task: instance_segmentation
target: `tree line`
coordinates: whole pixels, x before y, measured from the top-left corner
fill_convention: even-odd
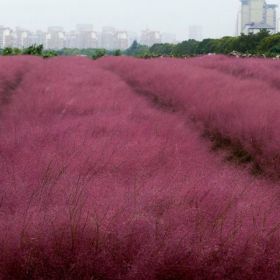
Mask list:
[[[110,51],[100,48],[96,49],[92,48],[84,49],[69,48],[65,48],[60,50],[45,50],[42,44],[38,45],[35,44],[23,49],[7,47],[1,50],[0,51],[0,55],[6,56],[25,55],[29,55],[40,56],[46,58],[57,56],[85,56],[90,57],[93,59],[97,59],[106,55],[111,55],[118,56],[123,54],[120,50],[116,50]]]
[[[229,54],[235,52],[242,54],[259,55],[263,55],[270,57],[280,56],[280,33],[271,34],[266,30],[262,30],[256,34],[251,33],[247,35],[243,34],[236,37],[226,36],[219,39],[205,39],[201,41],[192,40],[188,40],[175,44],[170,44],[166,43],[156,44],[150,47],[140,44],[136,41],[125,51],[118,50],[92,49],[73,49],[67,48],[59,50],[44,50],[42,45],[33,45],[25,49],[11,48],[6,48],[0,51],[0,55],[37,55],[46,58],[59,55],[68,56],[78,55],[82,56],[86,56],[97,59],[106,55],[112,55],[116,56],[125,55],[145,58],[161,56],[167,56],[180,57],[193,56],[211,53],[224,54]]]
[[[243,34],[236,37],[227,36],[219,39],[205,39],[201,41],[192,40],[188,40],[175,44],[162,43],[160,44],[155,44],[151,47],[144,46],[134,41],[130,48],[125,51],[125,55],[129,55],[142,57],[163,56],[172,56],[176,57],[193,56],[211,53],[224,54],[229,54],[233,52],[237,52],[242,54],[263,55],[270,57],[280,55],[280,33],[275,34],[271,34],[266,30],[262,30],[255,34],[251,33],[247,35]]]

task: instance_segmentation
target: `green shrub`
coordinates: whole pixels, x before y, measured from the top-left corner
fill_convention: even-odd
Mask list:
[[[106,55],[106,50],[104,49],[96,49],[93,55],[92,54],[92,59],[93,59],[95,60],[100,58]]]
[[[122,55],[121,50],[117,49],[119,50],[115,50],[113,54],[115,56],[121,56]]]
[[[49,51],[43,51],[42,55],[44,59],[45,58],[48,58],[57,56],[59,54],[57,52],[52,50],[47,50]]]
[[[32,45],[27,48],[23,50],[23,54],[27,55],[31,55],[42,56],[43,50],[43,45],[41,44],[42,45],[38,45],[34,44],[36,45]]]
[[[13,55],[13,49],[10,47],[6,47],[8,48],[4,48],[3,53],[4,56],[8,56]]]

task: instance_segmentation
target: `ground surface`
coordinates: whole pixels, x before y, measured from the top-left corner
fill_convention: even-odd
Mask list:
[[[260,59],[239,59],[217,56],[182,60],[176,59],[141,60],[128,58],[106,58],[95,61],[83,58],[62,58],[43,59],[32,57],[0,57],[0,279],[55,279],[134,280],[247,279],[279,279],[280,275],[280,200],[280,77],[280,62]]]

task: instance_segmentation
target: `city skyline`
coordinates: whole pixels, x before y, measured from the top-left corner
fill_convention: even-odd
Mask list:
[[[206,38],[216,38],[209,35],[209,26],[205,26],[202,21],[195,23],[191,22],[187,27],[186,22],[180,26],[179,30],[170,31],[170,28],[150,28],[149,24],[139,30],[133,28],[133,24],[126,28],[119,26],[117,21],[112,24],[100,25],[102,22],[92,20],[80,22],[76,24],[67,25],[67,17],[72,13],[66,12],[60,20],[61,24],[55,22],[43,27],[42,23],[37,25],[33,22],[35,13],[37,15],[42,11],[37,11],[36,4],[33,11],[28,9],[28,4],[35,0],[26,0],[26,5],[25,10],[21,14],[26,15],[30,13],[30,19],[28,24],[23,25],[24,20],[17,18],[15,14],[11,19],[16,21],[21,24],[11,25],[6,25],[4,18],[0,25],[0,47],[12,46],[21,48],[33,44],[43,44],[45,48],[50,49],[75,48],[92,48],[119,49],[123,50],[127,48],[136,40],[144,45],[151,46],[156,43],[175,43],[190,39],[194,39],[200,41]],[[233,30],[231,34],[223,34],[215,37],[222,37],[226,35],[233,36],[241,33],[256,32],[263,28],[269,29],[272,33],[276,32],[279,20],[277,13],[278,8],[277,4],[280,0],[271,1],[259,0],[237,0],[233,3],[238,3],[238,8],[235,16],[230,19],[233,23]],[[205,16],[205,8],[200,5],[206,0],[201,0],[199,5],[194,5],[192,8],[200,9],[200,14]],[[160,6],[154,16],[154,27],[160,15],[165,13]],[[139,26],[143,24],[145,14],[141,14],[139,10],[139,15],[134,21],[139,23]],[[16,4],[18,0],[11,0],[11,2],[4,4],[4,8],[9,10]],[[106,16],[112,14],[112,7],[106,9],[103,14],[105,23]],[[62,13],[61,1],[60,4],[54,6],[53,11]],[[126,13],[123,9],[120,13],[116,7],[113,13],[115,15],[125,15]],[[216,0],[212,0],[211,5],[208,4],[207,8],[215,7]],[[79,0],[80,4],[87,4],[87,0]],[[170,9],[171,14],[166,20],[172,20],[172,9]],[[150,12],[155,10],[153,5],[147,10]],[[74,15],[78,15],[82,12],[78,8]],[[118,0],[118,4],[124,3],[128,0]],[[174,3],[182,4],[181,0],[174,0]],[[96,10],[101,9],[101,4],[96,5]],[[52,13],[48,14],[46,9],[45,14],[52,17]],[[119,6],[127,9],[130,5],[124,6]],[[209,9],[207,14],[211,14],[211,9]],[[111,0],[104,1],[112,4]],[[71,0],[70,5],[76,2]],[[180,36],[180,27],[183,34]],[[5,19],[6,13],[2,13]],[[214,23],[217,18],[213,18]],[[82,5],[78,7],[87,7]],[[220,4],[219,9],[223,6]]]
[[[240,0],[241,4],[239,28],[239,33],[246,33],[244,34],[252,33],[256,33],[263,29],[267,29],[272,33],[276,33],[278,28],[277,15],[277,11],[278,5],[274,3],[269,3],[264,0]]]
[[[188,30],[189,26],[199,25],[203,27],[205,37],[210,37],[214,38],[226,35],[235,35],[236,15],[240,7],[240,0],[234,0],[227,1],[213,0],[210,2],[206,0],[194,1],[196,0],[175,0],[171,2],[164,0],[155,0],[151,3],[147,0],[136,2],[125,0],[104,0],[100,2],[93,0],[68,1],[62,0],[58,2],[54,0],[50,0],[44,4],[43,9],[41,4],[34,0],[27,0],[23,1],[15,0],[10,0],[2,4],[1,11],[2,12],[0,25],[9,26],[13,28],[17,26],[21,26],[30,30],[45,29],[51,25],[58,26],[62,26],[67,30],[72,30],[77,23],[90,22],[96,30],[100,30],[104,26],[113,26],[121,30],[133,31],[139,33],[143,30],[147,29],[156,30],[168,33],[175,33],[180,42],[188,37]]]
[[[175,34],[171,33],[166,33],[154,30],[146,29],[139,34],[135,32],[131,32],[124,30],[120,30],[109,26],[103,27],[101,31],[95,30],[92,24],[77,24],[74,30],[66,30],[61,26],[50,26],[45,30],[39,30],[33,31],[20,27],[12,28],[0,25],[0,50],[7,47],[24,48],[35,44],[37,45],[42,44],[46,50],[47,49],[59,50],[65,48],[89,49],[90,48],[104,48],[110,50],[117,50],[115,49],[125,50],[136,40],[140,43],[149,47],[157,43],[177,43]]]

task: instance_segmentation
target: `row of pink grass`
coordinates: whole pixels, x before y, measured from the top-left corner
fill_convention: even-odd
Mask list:
[[[200,137],[200,131],[187,122],[185,113],[175,110],[183,105],[199,118],[212,114],[215,107],[218,111],[209,120],[209,125],[222,126],[225,120],[217,122],[218,114],[224,114],[230,103],[215,105],[214,90],[221,95],[222,89],[227,88],[236,109],[239,103],[234,101],[236,85],[228,80],[218,81],[210,70],[198,70],[175,60],[144,62],[125,58],[105,60],[97,63],[83,58],[57,58],[46,60],[35,58],[0,58],[0,64],[5,66],[0,73],[0,88],[4,89],[7,83],[18,85],[9,90],[8,103],[1,104],[0,136],[0,279],[79,279],[122,280],[253,279],[277,279],[279,275],[279,184],[253,177],[246,171],[224,163],[219,155],[209,152],[210,144]],[[148,91],[174,102],[174,112],[157,107],[138,93]],[[229,111],[228,115],[229,127],[223,132],[231,131],[239,136]],[[250,130],[250,123],[243,119],[242,123]],[[249,87],[255,87],[254,83],[247,81]],[[272,91],[270,98],[278,100]],[[206,87],[205,83],[209,83],[207,91],[203,92]],[[193,89],[193,98],[188,89]],[[20,82],[15,83],[16,74]],[[8,93],[2,90],[0,96]]]
[[[240,144],[255,160],[269,177],[279,177],[280,171],[280,109],[280,94],[275,85],[280,62],[274,61],[267,62],[260,59],[248,59],[244,60],[217,56],[218,57],[203,57],[186,60],[163,59],[151,60],[119,59],[109,58],[100,62],[105,68],[115,72],[135,88],[140,88],[143,93],[148,96],[157,96],[161,102],[184,112],[188,119],[194,120],[205,130],[212,133],[217,133],[231,140],[233,144]],[[255,74],[245,76],[250,71]],[[233,68],[236,74],[231,74]],[[269,72],[274,77],[270,79]]]

